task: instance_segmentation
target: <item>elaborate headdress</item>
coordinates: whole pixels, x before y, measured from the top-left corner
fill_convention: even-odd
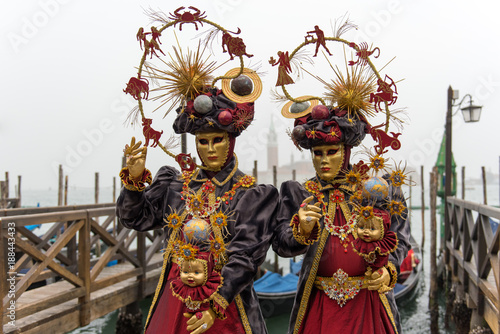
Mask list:
[[[277,100],[287,100],[281,111],[283,116],[294,120],[294,128],[288,133],[298,149],[309,149],[318,145],[343,143],[348,149],[344,159],[349,160],[349,148],[360,145],[367,133],[378,143],[373,147],[375,152],[367,151],[371,161],[367,163],[362,161],[341,173],[344,180],[352,185],[354,190],[350,200],[359,215],[366,209],[373,211],[373,205],[380,206],[380,201],[384,202],[382,206],[393,214],[403,214],[404,208],[391,209],[391,204],[402,206],[401,202],[393,203],[387,200],[389,184],[376,174],[381,170],[391,174],[390,181],[393,186],[398,187],[405,183],[406,175],[399,165],[396,171],[388,172],[387,160],[381,156],[388,152],[388,147],[396,150],[400,148],[399,133],[389,132],[389,123],[401,125],[402,121],[395,115],[399,112],[390,110],[398,98],[396,84],[387,74],[383,78],[372,62],[372,58],[378,58],[381,50],[377,47],[371,49],[366,42],[357,44],[340,37],[355,26],[346,19],[336,30],[333,37],[326,37],[323,31],[316,25],[312,31],[307,32],[302,43],[290,53],[278,51],[278,61],[271,57],[269,63],[274,66],[278,64],[278,77],[276,85],[281,87],[283,95],[276,93]],[[323,84],[328,92],[322,97],[309,95],[293,98],[285,86],[296,83],[290,75],[296,71],[306,71]],[[315,46],[315,58],[320,48],[324,50],[326,58],[335,75],[334,80],[328,81],[307,71],[303,64],[313,61],[305,56],[304,51],[308,46]],[[327,42],[333,42],[344,47],[344,58],[349,51],[355,60],[346,61],[344,74],[338,67],[331,64],[329,58],[336,51],[328,49]],[[385,122],[373,127],[368,120],[380,112],[385,114]],[[397,176],[398,182],[393,182],[393,177]]]
[[[180,7],[168,15],[156,12],[148,13],[155,23],[160,23],[159,27],[152,26],[148,33],[142,26],[138,31],[136,37],[143,52],[138,69],[137,76],[130,78],[124,92],[133,96],[138,103],[129,116],[134,123],[141,117],[146,145],[157,146],[178,161],[183,170],[192,170],[196,167],[190,156],[185,154],[176,155],[171,152],[172,140],[163,145],[160,141],[163,132],[153,129],[152,118],[146,118],[144,100],[160,100],[160,106],[154,110],[170,105],[164,115],[176,107],[177,117],[174,122],[174,130],[177,134],[219,130],[226,131],[235,137],[248,127],[253,120],[254,112],[253,102],[261,95],[262,84],[256,72],[244,66],[243,56],[252,57],[247,51],[242,38],[234,36],[241,33],[239,27],[236,32],[232,32],[213,22],[207,20],[205,13],[192,6],[188,8]],[[189,24],[197,30],[205,24],[211,27],[206,33],[204,41],[200,41],[196,52],[188,52],[185,56],[180,48],[173,47],[173,55],[166,56],[162,49],[165,41],[162,35],[169,28],[179,28],[179,32]],[[221,35],[223,52],[228,52],[231,61],[236,57],[240,60],[240,66],[229,71],[223,76],[213,78],[212,74],[218,67],[203,56],[205,50],[220,33]],[[221,80],[221,90],[214,85]],[[150,80],[156,87],[150,90]],[[159,66],[154,63],[156,59],[160,60]]]

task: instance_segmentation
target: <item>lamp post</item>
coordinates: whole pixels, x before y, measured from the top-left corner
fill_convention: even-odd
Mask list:
[[[446,117],[445,133],[446,137],[445,164],[445,197],[444,195],[445,203],[445,238],[443,246],[445,257],[445,263],[448,263],[449,259],[449,253],[446,248],[446,242],[451,240],[451,233],[449,223],[449,214],[447,202],[446,203],[447,197],[451,196],[452,182],[452,118],[456,113],[466,98],[469,97],[469,106],[461,108],[465,123],[474,122],[479,121],[482,107],[473,105],[472,97],[470,94],[466,94],[458,104],[454,104],[454,102],[458,97],[458,91],[454,91],[450,85],[448,91],[448,101]],[[452,108],[457,106],[459,106],[454,114]],[[454,179],[453,182],[457,182]]]

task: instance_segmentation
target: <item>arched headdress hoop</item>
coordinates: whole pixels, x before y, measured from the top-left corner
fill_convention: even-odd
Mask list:
[[[285,51],[277,51],[278,59],[270,58],[269,63],[278,67],[276,87],[281,87],[283,94],[279,99],[287,101],[280,111],[285,118],[294,119],[294,129],[288,133],[298,149],[308,149],[320,145],[342,143],[350,147],[358,146],[368,133],[376,143],[373,148],[375,152],[368,151],[369,162],[360,161],[347,170],[343,170],[334,181],[348,183],[353,187],[350,199],[355,215],[362,215],[366,218],[373,214],[373,207],[382,207],[390,213],[401,216],[406,214],[404,201],[388,200],[389,184],[396,188],[409,184],[404,166],[399,163],[394,170],[390,170],[387,159],[381,156],[390,149],[396,150],[402,147],[398,138],[401,133],[388,132],[390,122],[401,122],[391,109],[397,100],[397,85],[389,75],[382,76],[371,60],[380,56],[381,49],[369,47],[366,41],[358,44],[340,37],[355,26],[346,19],[334,32],[332,37],[325,36],[324,32],[316,25],[313,30],[306,32],[303,42],[291,52]],[[325,96],[305,95],[294,99],[285,86],[295,84],[293,76],[300,70],[306,71],[326,86],[327,90]],[[333,81],[324,79],[305,69],[304,50],[315,45],[315,57],[320,49],[324,51],[325,56],[336,77]],[[330,44],[343,46],[345,57],[352,56],[350,61],[345,60],[347,73],[343,75],[339,69],[331,64],[329,58],[337,49],[329,49]],[[367,119],[380,112],[385,113],[385,122],[372,127]],[[388,173],[388,181],[376,174]]]
[[[181,101],[181,109],[178,109],[178,113],[184,113],[187,107],[191,107],[190,120],[201,119],[210,111],[206,108],[217,108],[220,104],[216,102],[211,104],[203,110],[203,105],[200,111],[188,103],[200,95],[207,95],[209,100],[215,101],[220,94],[214,85],[220,80],[222,84],[222,94],[230,100],[224,100],[224,108],[231,111],[234,118],[241,117],[237,112],[244,109],[247,119],[251,107],[251,116],[253,120],[253,104],[249,106],[239,104],[250,104],[258,98],[262,91],[262,83],[256,72],[244,67],[244,57],[252,57],[253,55],[247,53],[245,44],[241,38],[234,36],[241,34],[239,27],[236,32],[232,32],[207,19],[206,14],[194,6],[187,7],[180,7],[167,15],[155,12],[148,13],[155,21],[160,23],[159,27],[152,26],[147,33],[143,27],[139,28],[136,37],[143,52],[138,68],[137,75],[130,78],[124,92],[131,95],[137,102],[137,107],[131,112],[132,118],[136,119],[141,116],[146,145],[150,143],[152,147],[158,146],[166,153],[177,161],[183,170],[192,170],[196,168],[193,159],[187,154],[175,154],[170,151],[167,143],[165,147],[159,140],[163,132],[152,129],[152,119],[146,118],[144,105],[144,101],[149,100],[150,89],[147,75],[142,75],[145,68],[151,79],[158,79],[158,73],[173,75],[177,81],[187,80],[186,84],[189,88],[182,92],[178,90],[175,94],[170,92],[164,93],[151,99],[156,99],[169,95],[176,95],[175,101]],[[174,56],[168,57],[174,62],[169,64],[162,60],[163,63],[169,65],[169,71],[153,68],[145,61],[154,57],[161,59],[165,54],[160,47],[162,34],[166,30],[170,28],[178,28],[180,32],[188,25],[193,25],[196,31],[205,24],[212,27],[208,38],[212,38],[218,34],[222,34],[222,50],[230,55],[230,60],[239,59],[239,66],[229,71],[225,75],[214,78],[209,84],[210,73],[215,69],[215,63],[208,64],[200,60],[199,47],[197,54],[190,54],[185,58],[174,48],[177,63],[173,60]],[[233,80],[244,76],[249,79],[240,85],[250,86],[250,88],[233,90],[232,84]],[[164,86],[150,90],[156,92],[169,89]],[[250,122],[245,127],[239,126],[235,131],[242,131]],[[224,125],[232,120],[225,117]],[[182,70],[186,73],[176,73]],[[165,99],[170,101],[172,97]],[[183,78],[190,75],[188,79]],[[207,102],[205,97],[205,107]]]

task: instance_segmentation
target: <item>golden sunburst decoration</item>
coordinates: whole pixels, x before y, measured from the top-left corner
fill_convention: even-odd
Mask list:
[[[213,79],[212,73],[218,68],[215,61],[209,61],[209,57],[204,58],[204,53],[207,47],[206,43],[202,48],[199,41],[196,51],[187,50],[187,54],[183,54],[180,47],[173,47],[174,53],[173,55],[169,53],[170,61],[159,60],[165,65],[165,70],[149,63],[145,64],[145,77],[154,82],[158,82],[158,86],[150,91],[153,92],[158,92],[159,95],[152,97],[151,100],[161,100],[161,104],[155,110],[159,109],[169,102],[171,104],[165,113],[164,117],[176,106],[185,101],[192,100],[197,96],[203,93],[210,84]]]
[[[377,172],[385,168],[386,166],[386,160],[388,159],[385,159],[381,156],[377,154],[377,155],[374,156],[370,158],[370,168],[376,171]]]
[[[362,115],[371,117],[375,116],[376,112],[374,105],[370,100],[370,94],[375,92],[376,76],[366,68],[358,65],[346,67],[346,74],[344,75],[337,66],[330,65],[337,77],[330,82],[325,82],[325,87],[327,90],[325,97],[340,109],[347,111],[350,117]]]
[[[402,217],[404,215],[406,207],[401,201],[391,200],[389,204],[388,203],[389,210],[391,215],[397,215]]]
[[[356,186],[360,185],[362,180],[361,175],[359,172],[352,169],[351,168],[345,175],[345,179],[347,182],[348,183],[354,186]]]

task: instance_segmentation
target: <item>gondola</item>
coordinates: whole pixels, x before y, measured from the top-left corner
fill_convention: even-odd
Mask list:
[[[257,294],[263,315],[266,318],[272,317],[291,312],[297,288],[298,278],[297,272],[300,270],[301,262],[296,263],[290,260],[290,273],[283,276],[271,270],[267,270],[263,276],[254,282],[254,287]],[[421,248],[411,235],[410,240],[415,263],[415,266],[407,272],[402,272],[394,289],[394,292],[396,301],[401,301],[410,296],[414,291],[421,277],[423,268]],[[411,251],[409,257],[405,260],[411,262]]]
[[[301,261],[296,263],[290,258],[290,273],[284,276],[271,270],[267,270],[263,276],[254,282],[254,287],[256,291],[263,316],[268,318],[291,312],[295,296],[297,289],[298,277],[297,273],[301,266]]]
[[[402,300],[412,295],[421,277],[423,268],[422,255],[421,249],[419,245],[411,235],[410,242],[412,247],[407,257],[404,261],[407,261],[408,265],[408,269],[404,270],[405,265],[402,264],[400,276],[398,278],[398,282],[394,289],[394,295],[397,302]],[[411,265],[412,261],[411,257],[412,255],[413,252],[414,260],[414,266]]]

